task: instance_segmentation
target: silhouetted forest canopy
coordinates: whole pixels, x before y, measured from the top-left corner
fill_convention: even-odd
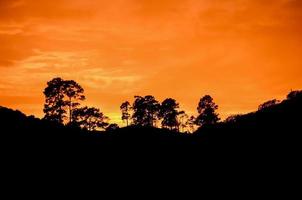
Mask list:
[[[159,102],[155,97],[151,95],[145,96],[134,96],[134,100],[132,104],[128,101],[123,102],[120,107],[121,113],[121,118],[127,126],[156,127],[178,132],[193,133],[196,127],[200,127],[205,125],[216,124],[220,120],[217,111],[218,107],[210,95],[203,96],[197,106],[197,116],[188,116],[185,111],[180,110],[180,105],[175,99],[169,98],[165,99],[163,102]],[[100,109],[86,106],[82,107],[82,103],[86,98],[84,94],[84,89],[75,80],[64,80],[58,77],[53,79],[47,83],[47,86],[44,91],[45,98],[44,111],[45,115],[43,119],[47,121],[55,122],[62,125],[77,127],[90,131],[101,130],[110,130],[119,128],[117,124],[109,124],[109,118],[102,113]]]
[[[114,123],[110,123],[110,119],[98,108],[84,106],[85,95],[84,90],[77,81],[54,78],[48,82],[44,92],[45,98],[44,111],[45,115],[43,119],[39,119],[33,116],[27,116],[19,111],[15,111],[4,107],[0,107],[0,119],[2,132],[7,133],[3,136],[13,137],[15,141],[31,143],[42,145],[59,144],[65,145],[92,144],[129,144],[141,145],[162,144],[185,144],[205,146],[209,145],[223,147],[245,146],[245,148],[254,144],[258,145],[262,143],[269,144],[274,141],[286,142],[286,139],[298,137],[302,122],[302,91],[291,91],[284,100],[270,100],[260,105],[257,111],[250,113],[230,116],[221,122],[218,112],[218,106],[210,95],[203,95],[197,105],[196,116],[190,116],[180,109],[180,105],[175,99],[167,98],[160,103],[154,96],[135,96],[133,102],[125,101],[120,104],[121,118],[125,123],[125,127],[120,127]]]

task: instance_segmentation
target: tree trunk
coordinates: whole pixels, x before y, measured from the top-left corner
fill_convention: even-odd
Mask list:
[[[127,128],[129,126],[128,121],[129,119],[128,106],[127,104],[126,109],[127,116],[126,120]]]
[[[72,113],[71,106],[72,102],[71,101],[71,97],[69,97],[69,122],[71,125],[72,119]]]

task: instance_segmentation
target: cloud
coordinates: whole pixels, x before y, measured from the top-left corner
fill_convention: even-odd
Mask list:
[[[85,6],[90,4],[76,4],[77,1],[65,0],[40,1],[30,0],[1,0],[0,11],[0,20],[19,21],[26,21],[32,19],[39,19],[43,18],[49,20],[53,19],[58,20],[73,19],[73,20],[81,18],[88,18],[94,14],[94,10],[93,7]],[[83,2],[82,0],[77,2]]]

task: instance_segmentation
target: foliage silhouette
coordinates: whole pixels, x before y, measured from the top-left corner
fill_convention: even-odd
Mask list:
[[[66,80],[66,81],[61,78],[55,78],[47,83],[47,86],[44,91],[45,98],[44,111],[45,115],[44,119],[57,122],[63,124],[64,120],[67,118],[66,114],[68,109],[69,114],[68,118],[70,124],[73,118],[72,115],[73,110],[80,105],[79,101],[85,101],[84,90],[79,84],[72,80]]]
[[[69,115],[69,123],[72,123],[72,118],[73,120],[72,114],[73,110],[77,108],[80,104],[78,101],[82,101],[85,100],[84,91],[84,90],[79,84],[72,80],[68,80],[64,81],[64,93],[67,97],[66,104],[68,105]]]
[[[176,101],[175,99],[169,98],[163,101],[160,107],[159,114],[159,118],[162,118],[162,123],[161,123],[163,128],[168,128],[171,130],[178,130],[179,126],[179,123],[177,118],[180,113],[178,111],[179,105]]]
[[[238,114],[236,114],[234,115],[229,116],[223,121],[226,123],[234,123],[239,119],[240,119],[242,115]],[[261,105],[260,106],[261,108]]]
[[[218,105],[215,104],[212,97],[210,95],[206,95],[200,99],[197,109],[199,115],[196,119],[196,124],[200,126],[207,125],[215,124],[216,123],[220,120],[216,111],[218,109]]]
[[[262,104],[265,108],[248,114],[231,116],[223,122],[218,122],[218,115],[215,111],[218,107],[208,95],[201,99],[198,110],[202,118],[202,126],[192,134],[179,133],[176,129],[171,130],[152,127],[164,114],[174,113],[178,108],[176,101],[171,99],[163,102],[167,107],[164,112],[157,100],[152,96],[136,96],[133,105],[133,117],[134,125],[119,129],[116,124],[105,126],[105,117],[97,108],[75,108],[72,114],[74,123],[80,123],[75,126],[62,125],[68,106],[65,102],[63,85],[64,81],[58,77],[49,82],[44,92],[48,95],[47,104],[48,117],[54,120],[36,118],[32,116],[26,116],[22,112],[0,107],[0,116],[1,144],[9,149],[13,149],[24,156],[42,153],[42,157],[54,154],[66,159],[66,153],[63,157],[61,152],[68,152],[68,157],[72,151],[76,157],[85,150],[91,154],[96,153],[117,151],[117,155],[130,151],[142,153],[148,151],[152,153],[158,151],[158,156],[168,157],[175,154],[178,159],[181,151],[185,156],[192,155],[198,160],[208,156],[216,159],[219,155],[228,158],[232,156],[240,160],[244,158],[261,158],[261,161],[274,157],[278,159],[285,154],[287,159],[290,154],[294,159],[298,158],[301,146],[301,124],[302,102],[302,91],[292,91],[285,100],[279,103]],[[195,119],[192,115],[187,122],[189,128],[194,130]],[[98,127],[106,127],[106,131],[99,131]],[[164,156],[163,152],[170,152]]]
[[[292,91],[287,95],[287,99],[290,100],[298,99],[302,98],[302,90],[298,90],[296,91]]]
[[[185,132],[185,131],[187,128],[189,124],[188,121],[189,123],[189,117],[186,113],[185,111],[179,111],[178,114],[178,120],[177,118],[178,124],[178,131]]]
[[[205,165],[212,169],[213,174],[228,173],[233,178],[235,173],[242,175],[242,171],[253,176],[261,172],[266,176],[269,171],[279,180],[282,173],[286,176],[291,172],[293,176],[300,172],[300,156],[302,139],[301,127],[302,99],[300,95],[296,95],[274,106],[258,111],[238,116],[230,122],[222,122],[202,126],[193,134],[184,134],[166,129],[160,129],[152,127],[130,126],[105,132],[101,131],[90,132],[85,130],[51,121],[38,119],[32,116],[28,117],[19,111],[0,107],[0,141],[2,152],[1,156],[4,167],[12,169],[18,175],[23,172],[32,176],[29,171],[36,172],[40,168],[44,173],[45,166],[52,172],[57,169],[63,171],[63,176],[67,171],[74,177],[78,178],[78,174],[82,171],[87,177],[87,172],[93,168],[104,174],[108,174],[108,170],[100,170],[99,166],[108,166],[113,173],[109,173],[111,178],[112,174],[116,173],[120,170],[124,173],[129,173],[129,169],[155,172],[161,172],[165,175],[170,171],[178,180],[180,172],[184,172],[186,176],[196,177],[197,172],[202,177],[209,173],[208,169],[204,170]],[[168,168],[166,163],[170,163]]]
[[[274,100],[270,100],[260,105],[259,104],[258,110],[261,110],[269,108],[276,105],[276,104],[280,103],[280,101],[276,99],[272,99]]]
[[[129,126],[129,121],[131,116],[130,113],[131,108],[132,110],[130,103],[127,101],[125,101],[125,102],[121,104],[120,109],[122,113],[122,115],[121,119],[124,121],[126,121],[126,125]]]
[[[66,112],[65,107],[67,105],[65,100],[64,102],[64,81],[60,78],[55,78],[53,79],[47,83],[47,86],[44,91],[44,94],[46,98],[45,100],[44,109],[45,116],[44,119],[51,121],[57,122],[63,124],[63,122],[66,116]]]
[[[84,108],[80,108],[74,109],[72,116],[73,117],[72,124],[82,128],[84,128],[90,131],[94,131],[98,129],[106,129],[106,128],[108,125],[109,118],[105,116],[104,115],[99,109],[92,107],[82,107]]]
[[[116,131],[118,128],[119,130],[119,128],[118,124],[114,123],[112,124],[111,124],[106,127],[106,131],[109,132]]]
[[[189,118],[187,122],[187,124],[189,128],[191,133],[193,133],[195,131],[196,117],[192,116],[190,117]]]
[[[160,110],[160,105],[159,103],[153,96],[149,95],[144,97],[139,96],[135,96],[135,98],[134,102],[132,106],[133,112],[132,118],[133,122],[134,125],[154,127],[157,119],[158,119],[158,115]]]

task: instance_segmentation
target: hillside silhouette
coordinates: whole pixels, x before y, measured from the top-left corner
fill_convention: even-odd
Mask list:
[[[245,153],[250,153],[250,155],[257,153],[264,155],[261,153],[268,153],[268,157],[276,156],[280,158],[285,155],[290,156],[298,155],[301,150],[301,145],[302,139],[301,135],[302,131],[302,92],[293,91],[287,97],[287,99],[279,103],[275,104],[266,105],[266,103],[260,105],[258,111],[243,115],[231,116],[225,122],[203,127],[197,130],[194,137],[202,143],[202,140],[210,148],[214,150],[221,149],[231,152],[235,154],[241,151]]]
[[[0,107],[1,139],[2,145],[8,147],[9,149],[34,152],[45,152],[49,154],[66,150],[71,151],[86,151],[97,152],[102,149],[109,149],[118,151],[118,149],[138,151],[145,150],[152,152],[167,149],[181,151],[189,151],[196,154],[223,154],[228,155],[253,154],[272,153],[276,156],[282,153],[289,152],[293,155],[298,152],[301,145],[302,113],[302,92],[293,92],[288,95],[287,99],[279,103],[260,107],[259,110],[248,114],[229,117],[226,121],[213,124],[204,125],[193,134],[187,134],[165,128],[161,129],[147,126],[136,126],[134,125],[122,128],[111,129],[106,131],[90,131],[71,125],[67,126],[59,123],[39,119],[32,116],[27,116],[19,111],[12,110],[4,107]]]

